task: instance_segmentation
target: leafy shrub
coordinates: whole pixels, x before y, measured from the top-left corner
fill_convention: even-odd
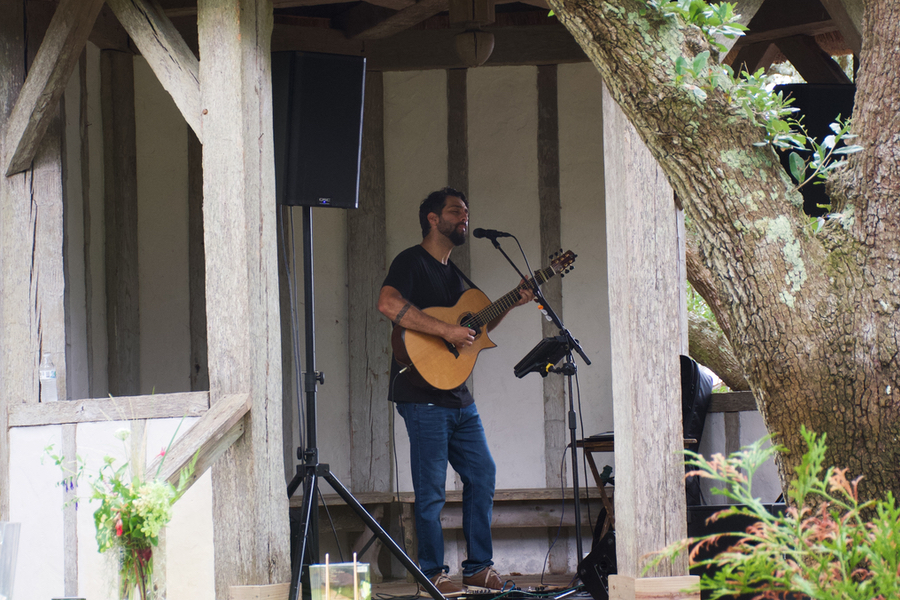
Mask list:
[[[722,483],[724,487],[712,491],[739,503],[710,517],[716,519],[742,514],[755,520],[729,549],[711,558],[691,563],[715,571],[713,575],[701,577],[701,589],[709,591],[711,600],[746,593],[761,600],[807,597],[819,600],[884,600],[900,598],[900,509],[890,491],[883,500],[859,501],[858,480],[848,481],[845,469],[830,468],[823,472],[826,435],[819,436],[802,428],[801,432],[808,448],[788,489],[789,507],[783,515],[771,515],[760,500],[751,495],[752,478],[757,469],[782,447],[763,448],[764,439],[726,458],[718,454],[707,460],[694,452],[687,452],[687,464],[695,468],[688,475],[698,475]],[[704,547],[715,543],[728,533],[685,540],[670,546],[654,557],[651,566],[691,548],[692,558]]]

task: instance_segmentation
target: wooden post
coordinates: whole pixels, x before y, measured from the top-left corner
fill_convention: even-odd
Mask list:
[[[140,338],[138,248],[137,170],[134,92],[133,54],[114,51],[102,51],[101,56],[101,100],[103,119],[104,153],[104,199],[105,221],[108,374],[109,392],[115,396],[132,396],[140,393]]]
[[[366,77],[362,163],[360,177],[360,207],[348,213],[349,347],[350,356],[351,482],[353,492],[389,491],[392,484],[392,471],[389,418],[393,406],[386,402],[389,376],[383,367],[389,364],[389,324],[377,309],[377,300],[385,273],[386,242],[383,118],[383,75],[379,72],[369,72]]]
[[[673,193],[660,169],[604,86],[603,93],[604,154],[606,181],[609,284],[615,431],[616,511],[618,574],[634,578],[641,576],[641,557],[687,536],[683,476],[680,371],[681,335],[676,210]],[[685,575],[688,567],[683,560],[673,565],[661,565],[653,575]]]
[[[548,256],[561,248],[561,211],[559,145],[558,65],[547,65],[537,67],[538,111],[538,188],[541,229],[541,265],[545,262]],[[569,437],[566,420],[567,408],[565,387],[566,381],[560,374],[543,378],[545,464],[545,483],[548,488],[557,487],[568,462],[560,463],[559,457],[565,455]],[[562,280],[558,277],[550,280],[542,286],[542,292],[546,300],[563,320]],[[550,573],[565,573],[568,567],[569,543],[553,544],[549,560]],[[555,324],[542,319],[542,334],[544,338],[560,334]],[[556,528],[548,528],[548,543],[552,543],[558,534]],[[591,483],[584,481],[585,487]]]
[[[36,153],[23,172],[0,179],[0,356],[0,520],[9,519],[9,408],[11,404],[37,403],[39,396],[38,367],[41,351],[51,352],[60,379],[58,383],[60,398],[65,398],[64,279],[62,257],[62,189],[59,120],[59,103],[43,107],[41,122],[49,134],[34,142]],[[10,156],[22,145],[23,127],[11,127],[11,116],[25,78],[25,42],[23,32],[23,4],[9,0],[1,0],[0,7],[3,17],[0,27],[0,73],[0,155]],[[19,112],[19,119],[32,123],[30,114]]]
[[[251,411],[242,436],[213,467],[213,490],[216,598],[227,598],[230,586],[285,583],[290,580],[288,509],[282,454],[281,374],[282,370],[276,243],[274,152],[272,132],[270,37],[273,25],[273,4],[266,0],[200,0],[198,7],[198,30],[200,53],[201,123],[203,134],[203,210],[206,263],[207,330],[210,395],[213,405],[229,393],[250,393]]]

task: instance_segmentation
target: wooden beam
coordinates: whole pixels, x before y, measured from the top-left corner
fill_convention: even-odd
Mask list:
[[[824,19],[819,21],[800,24],[795,24],[772,28],[757,32],[750,32],[736,41],[733,47],[738,48],[762,42],[773,42],[780,39],[798,35],[806,35],[812,37],[822,34],[837,31],[837,25],[832,19]]]
[[[813,37],[801,35],[774,41],[775,43],[807,83],[834,84],[847,84],[851,82],[838,63],[820,47]]]
[[[122,26],[108,5],[104,5],[97,17],[93,28],[88,40],[101,50],[117,50],[123,52],[134,52],[134,47],[130,45],[128,34]]]
[[[156,0],[107,0],[109,5],[144,57],[164,88],[171,96],[188,124],[201,142],[200,116],[199,61],[164,12]]]
[[[860,55],[862,40],[862,21],[864,8],[862,0],[819,0],[836,24],[846,43],[857,57]]]
[[[209,403],[209,392],[188,392],[182,393],[62,401],[55,403],[14,403],[9,406],[9,427],[22,427],[74,423],[85,423],[121,420],[138,420],[143,419],[193,417],[206,413]]]
[[[777,46],[769,41],[766,41],[746,46],[735,46],[736,51],[736,56],[731,61],[726,61],[734,70],[736,74],[745,71],[752,74],[761,68],[767,70],[774,61],[779,52]]]
[[[201,118],[204,135],[203,158],[204,231],[206,260],[207,335],[210,388],[213,405],[228,394],[250,392],[252,410],[243,436],[227,452],[212,471],[213,488],[216,598],[226,598],[231,586],[283,583],[291,579],[287,496],[282,452],[281,377],[282,370],[276,237],[276,217],[270,47],[273,13],[271,0],[199,0],[198,31],[200,54]]]
[[[738,15],[737,23],[747,27],[765,0],[736,0],[734,8],[734,13]],[[717,35],[715,41],[725,46],[727,49],[720,54],[723,59],[730,49],[741,39],[740,37],[728,38],[722,35]]]
[[[368,70],[391,71],[462,68],[466,66],[456,53],[454,37],[458,32],[450,30],[407,30],[386,39],[366,41],[365,52]],[[535,65],[587,62],[587,58],[582,50],[561,24],[532,26],[485,28],[496,36],[494,50],[484,66]]]
[[[537,148],[538,186],[541,256],[545,258],[561,249],[561,223],[559,113],[558,92],[558,65],[546,65],[537,67]],[[551,487],[564,480],[567,470],[565,462],[561,463],[558,457],[565,456],[567,444],[565,380],[561,377],[544,377],[542,381],[545,458],[544,463],[545,485]],[[553,543],[559,528],[548,523],[547,537],[550,550],[548,560],[550,572],[566,573],[572,542],[567,540],[560,544]],[[563,320],[562,278],[555,278],[542,285],[543,295]],[[559,333],[557,328],[547,320],[542,319],[542,337],[550,337]],[[575,526],[573,515],[565,525]],[[582,515],[590,512],[583,509]]]
[[[757,411],[757,405],[752,392],[746,391],[736,392],[718,393],[712,394],[712,400],[709,408],[709,412],[732,412],[753,411]]]
[[[182,471],[197,457],[194,471],[188,481],[188,487],[192,486],[242,434],[244,430],[244,417],[251,410],[250,394],[233,394],[214,402],[206,413],[182,436],[177,439],[164,457],[157,457],[147,470],[147,474],[159,472],[159,478],[177,486]]]
[[[681,350],[679,302],[671,290],[678,289],[677,209],[667,179],[604,85],[602,96],[610,320],[622,331],[631,332],[611,339],[613,405],[617,439],[637,442],[616,445],[616,516],[618,573],[634,578],[642,574],[642,557],[686,537],[685,500],[683,478],[680,370],[678,357]],[[658,566],[650,573],[655,576],[686,574],[687,560],[682,556],[676,561]]]
[[[115,396],[132,396],[140,393],[140,340],[138,246],[137,169],[133,65],[133,55],[109,50],[101,52],[101,104],[103,121],[105,250],[106,254],[107,344],[108,391]]]
[[[58,108],[58,103],[93,27],[94,22],[103,4],[104,0],[61,0],[53,17],[13,109],[7,119],[2,166],[7,176],[20,172],[28,168],[35,156],[39,144]]]
[[[416,3],[388,17],[373,25],[360,30],[354,22],[349,23],[349,28],[345,32],[347,36],[352,39],[372,40],[386,38],[420,23],[433,16],[448,9],[449,0],[420,0]]]
[[[350,476],[353,492],[381,491],[391,489],[392,463],[390,417],[393,406],[385,406],[389,384],[389,373],[372,365],[389,365],[390,348],[386,332],[390,325],[377,309],[377,300],[386,272],[385,160],[384,153],[384,106],[382,73],[367,73],[364,108],[359,208],[347,213],[349,302],[348,343],[350,355]]]

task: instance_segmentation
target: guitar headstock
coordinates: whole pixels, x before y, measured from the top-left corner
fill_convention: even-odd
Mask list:
[[[558,273],[562,277],[566,274],[571,271],[573,267],[571,266],[574,262],[577,255],[570,250],[563,253],[561,249],[555,253],[550,255],[551,262],[550,267],[554,273]]]

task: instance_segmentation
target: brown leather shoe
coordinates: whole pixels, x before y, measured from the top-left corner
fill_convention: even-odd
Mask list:
[[[442,572],[430,578],[431,581],[444,597],[452,597],[462,595],[463,591],[462,587],[453,582],[446,573]]]
[[[473,575],[463,578],[463,584],[469,587],[475,587],[493,590],[500,590],[504,589],[504,583],[496,570],[493,567],[489,566]]]

